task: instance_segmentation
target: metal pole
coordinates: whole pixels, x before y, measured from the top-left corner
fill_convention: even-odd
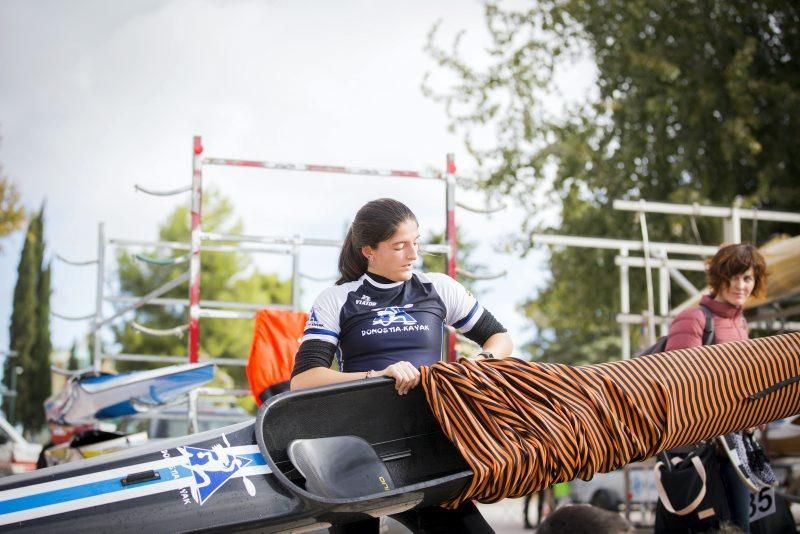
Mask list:
[[[455,213],[455,176],[456,168],[453,153],[448,153],[446,157],[446,241],[449,246],[449,250],[446,257],[447,263],[447,274],[455,280],[456,276],[457,236],[456,230]],[[447,353],[448,361],[455,362],[455,354],[456,338],[455,333],[448,333],[448,349]]]
[[[645,213],[644,211],[639,211],[639,218],[643,239],[642,243],[644,252],[647,290],[647,296],[648,306],[647,310],[648,320],[648,344],[653,344],[655,341],[654,310],[654,301],[652,276],[650,260],[650,246]]]
[[[136,301],[110,316],[99,321],[94,326],[94,331],[111,322],[131,311],[147,304],[158,297],[172,290],[189,279],[188,273],[185,273],[177,278],[165,284],[141,297]]]
[[[292,246],[292,281],[291,306],[292,310],[297,311],[300,309],[300,273],[299,256],[300,252],[299,247],[301,240],[300,236],[296,235],[295,237],[295,241]]]
[[[197,433],[199,428],[198,419],[198,393],[197,389],[189,390],[187,412],[188,418],[188,426],[189,434],[193,434]]]
[[[667,267],[661,266],[659,269],[659,313],[663,318],[669,315],[669,298],[670,282],[669,271]],[[668,324],[665,322],[660,324],[660,336],[664,336],[668,334]]]
[[[669,273],[673,280],[674,280],[691,296],[697,295],[701,292],[692,285],[690,281],[681,273],[677,269],[672,267],[668,267]]]
[[[651,266],[664,266],[670,269],[687,270],[701,272],[705,272],[705,263],[699,260],[687,260],[660,258],[651,258]],[[626,257],[616,256],[614,262],[618,265],[624,264],[630,267],[645,267],[645,261],[643,257]]]
[[[542,234],[534,234],[530,237],[533,244],[560,245],[604,249],[615,249],[626,248],[630,251],[644,250],[644,246],[641,240],[637,241],[631,240],[602,238],[566,235]],[[718,250],[717,246],[694,245],[677,243],[649,242],[649,249],[672,254],[680,254],[704,256],[713,256]]]
[[[206,318],[236,319],[251,319],[255,317],[256,311],[239,311],[231,310],[209,309],[200,307],[199,310],[199,317]]]
[[[330,247],[341,248],[343,241],[339,240],[308,238],[304,238],[299,236],[287,237],[261,236],[229,234],[206,232],[201,232],[200,235],[202,241],[212,241],[247,242],[260,243],[270,245],[280,245],[291,246],[295,244],[303,246]],[[449,252],[449,246],[445,244],[435,244],[421,243],[421,249],[425,252],[434,252],[445,253]]]
[[[186,356],[164,356],[126,353],[119,353],[111,355],[105,355],[103,359],[118,361],[147,362],[153,363],[186,364]],[[204,363],[212,363],[218,366],[243,367],[247,366],[247,361],[235,358],[211,358],[204,359]]]
[[[230,166],[258,168],[286,171],[319,172],[350,175],[409,178],[436,180],[442,180],[441,175],[433,175],[415,171],[392,169],[384,169],[334,165],[260,161],[217,158],[205,158],[201,163],[207,165]]]
[[[661,324],[665,322],[669,323],[669,317],[660,317],[662,316],[655,317],[646,310],[645,310],[640,314],[636,314],[632,313],[624,314],[621,313],[617,314],[616,319],[618,322],[636,325],[641,325],[643,331],[647,329],[648,316],[652,317],[653,323],[656,324]]]
[[[626,314],[630,313],[630,297],[629,274],[629,266],[623,262],[620,266],[620,301],[621,313]],[[630,334],[630,326],[624,323],[620,323],[622,348],[622,357],[625,361],[631,357]],[[620,256],[627,257],[629,253],[627,248],[620,248]]]
[[[694,204],[676,204],[646,201],[642,200],[613,200],[613,209],[638,212],[643,210],[649,213],[657,213],[726,218],[732,217],[732,208],[716,206],[701,206]],[[738,207],[739,217],[743,219],[757,219],[761,221],[800,223],[800,213],[750,209]]]
[[[102,324],[102,316],[104,296],[105,262],[105,244],[104,223],[100,222],[98,226],[97,276],[96,295],[96,306],[94,322],[92,354],[93,358],[93,369],[96,373],[100,372],[102,363],[101,344],[101,333],[100,328]]]
[[[731,238],[733,243],[741,243],[741,217],[740,213],[741,197],[737,196],[733,203],[731,211]]]
[[[202,183],[202,164],[201,157],[203,150],[201,136],[195,136],[193,142],[191,218],[191,238],[189,280],[189,299],[190,303],[189,314],[188,356],[190,364],[198,362],[199,342],[200,292],[200,257],[201,235]]]
[[[231,301],[201,300],[201,307],[238,310],[250,310],[254,311],[267,307],[273,309],[290,310],[292,305],[286,304],[274,304],[266,305],[262,303],[252,303]],[[160,306],[173,306],[188,307],[190,301],[185,298],[150,298],[145,304]],[[107,297],[106,301],[111,303],[122,304],[128,304],[141,302],[144,296],[120,296],[118,297]],[[188,280],[188,274],[184,273],[184,281]]]
[[[165,248],[171,250],[191,250],[191,244],[171,241],[152,241],[125,239],[116,239],[112,238],[108,240],[108,245],[131,247],[148,247]],[[285,255],[292,254],[289,250],[278,248],[254,247],[246,246],[226,245],[201,245],[201,251],[222,252],[266,253],[271,254],[280,254]],[[275,246],[280,246],[283,244],[278,244]]]

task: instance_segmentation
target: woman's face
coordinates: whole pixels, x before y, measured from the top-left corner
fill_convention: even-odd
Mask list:
[[[411,279],[413,266],[418,257],[418,244],[419,234],[417,222],[409,219],[400,224],[394,234],[388,239],[379,243],[375,249],[369,246],[362,247],[362,253],[368,258],[368,271],[395,281],[403,281]]]
[[[746,301],[752,293],[755,283],[754,270],[750,267],[748,270],[740,274],[731,277],[727,285],[723,287],[718,297],[723,301],[735,306],[743,306]]]

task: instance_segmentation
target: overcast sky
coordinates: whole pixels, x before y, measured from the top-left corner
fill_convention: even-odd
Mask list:
[[[191,136],[202,134],[207,156],[407,169],[443,168],[446,153],[453,152],[463,175],[475,170],[459,139],[447,133],[443,108],[422,96],[420,87],[424,72],[436,68],[423,51],[426,35],[436,21],[442,19],[442,43],[448,43],[459,29],[467,30],[467,50],[480,51],[484,36],[482,4],[475,1],[214,1],[0,0],[0,160],[5,174],[15,182],[27,207],[33,210],[46,200],[47,255],[58,254],[77,261],[96,257],[98,222],[105,222],[107,237],[155,239],[158,225],[177,204],[189,202],[188,196],[161,198],[134,192],[134,183],[165,191],[191,183]],[[407,202],[417,213],[424,233],[444,227],[444,186],[436,183],[312,174],[216,170],[209,171],[206,182],[231,198],[248,234],[338,238],[360,204],[380,196],[393,196]],[[518,346],[531,337],[531,326],[515,309],[541,282],[541,254],[522,260],[494,251],[502,237],[519,229],[520,213],[512,211],[490,217],[457,211],[460,230],[482,244],[476,259],[510,274],[502,280],[481,283],[481,300],[510,330]],[[54,262],[52,309],[61,314],[80,315],[94,311],[95,271]],[[19,233],[0,242],[0,348],[8,347],[8,325],[21,242]],[[52,318],[51,327],[56,348],[67,348],[88,326]],[[302,256],[302,271],[318,276],[335,274],[335,251],[327,257],[311,254]],[[304,288],[304,309],[323,286],[308,283]],[[288,275],[288,262],[275,258],[275,271]],[[475,204],[481,197],[460,192],[459,197]]]

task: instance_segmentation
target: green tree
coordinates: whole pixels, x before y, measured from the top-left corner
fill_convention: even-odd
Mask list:
[[[38,431],[45,422],[43,404],[52,391],[51,368],[51,360],[52,346],[50,332],[51,265],[49,264],[41,270],[37,286],[36,329],[36,338],[30,353],[29,369],[25,370],[23,376],[26,380],[34,383],[26,400],[21,398],[17,407],[17,411],[26,429],[33,432]]]
[[[476,68],[459,54],[459,39],[450,51],[439,47],[433,30],[427,49],[455,82],[447,91],[436,93],[426,83],[425,92],[447,106],[452,128],[463,133],[468,149],[487,173],[481,187],[516,199],[530,211],[523,230],[638,239],[642,237],[631,214],[611,210],[611,200],[622,198],[691,203],[730,204],[738,195],[745,206],[791,211],[800,209],[800,161],[793,148],[800,129],[800,13],[796,1],[749,2],[732,0],[543,0],[518,11],[496,2],[486,3],[486,19],[491,41],[486,62]],[[529,350],[540,359],[582,362],[619,356],[615,315],[618,310],[619,290],[613,252],[568,248],[551,252],[549,279],[525,308],[541,329]],[[554,110],[549,98],[558,91],[557,74],[583,56],[594,62],[595,97]],[[652,240],[695,241],[688,218],[651,217],[648,228]],[[716,245],[722,239],[718,223],[698,221],[703,242]],[[549,224],[536,217],[549,203],[561,207],[559,224]],[[793,229],[776,224],[759,224],[756,239],[760,241],[773,232]],[[645,292],[631,292],[632,309],[645,309]],[[633,271],[632,287],[644,287],[642,272]],[[523,250],[531,248],[529,238],[519,240]]]
[[[13,183],[6,177],[2,175],[2,167],[0,167],[0,238],[20,228],[24,222],[25,218],[24,208],[19,203],[19,195]]]
[[[258,272],[251,256],[241,253],[204,252],[202,256],[201,281],[201,300],[211,300],[249,302],[262,305],[291,303],[291,281],[280,280],[277,276]],[[253,332],[253,321],[222,319],[201,319],[200,357],[247,359]],[[143,262],[121,251],[117,256],[120,292],[124,295],[141,296],[186,272],[188,263],[165,266]],[[113,329],[117,343],[123,352],[158,355],[187,355],[187,339],[174,336],[157,337],[141,333],[124,324],[117,324]],[[242,223],[234,219],[232,203],[212,190],[204,192],[203,227],[205,231],[242,234]],[[167,307],[147,305],[137,309],[135,321],[148,328],[167,329],[188,323],[186,307]],[[190,238],[189,222],[190,214],[187,207],[179,207],[173,211],[159,229],[159,240],[188,242]],[[183,284],[163,297],[185,299],[188,293],[188,284]],[[233,367],[226,371],[240,383],[244,380],[243,368]],[[141,369],[143,365],[137,362],[118,362],[117,367],[124,370]],[[170,251],[154,250],[146,254],[151,257],[164,257]]]
[[[20,381],[16,371],[17,367],[23,368],[30,358],[30,352],[36,339],[36,291],[38,279],[38,269],[35,262],[38,218],[33,218],[29,223],[18,266],[9,334],[9,349],[16,352],[16,357],[7,359],[4,379],[9,389],[24,393],[26,389],[26,376]],[[17,419],[16,407],[19,403],[20,395],[16,397],[9,397],[6,409],[7,415],[12,423],[16,423]]]
[[[8,404],[7,410],[12,422],[21,422],[26,432],[36,433],[44,422],[43,402],[51,392],[50,361],[51,348],[49,325],[50,267],[42,268],[45,247],[44,238],[44,205],[38,214],[30,221],[24,242],[19,265],[10,330],[10,349],[17,352],[17,357],[8,361],[5,371],[6,386],[18,393]],[[17,376],[16,367],[21,368],[21,374]]]
[[[2,166],[0,166],[0,238],[22,227],[26,218],[25,211],[20,202],[19,194],[13,183],[8,177],[4,176]]]

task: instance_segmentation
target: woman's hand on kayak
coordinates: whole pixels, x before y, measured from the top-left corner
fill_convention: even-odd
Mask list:
[[[395,386],[398,394],[403,395],[407,393],[419,384],[420,380],[420,373],[412,364],[406,361],[400,361],[389,366],[381,372],[382,376],[393,378],[395,381]]]

